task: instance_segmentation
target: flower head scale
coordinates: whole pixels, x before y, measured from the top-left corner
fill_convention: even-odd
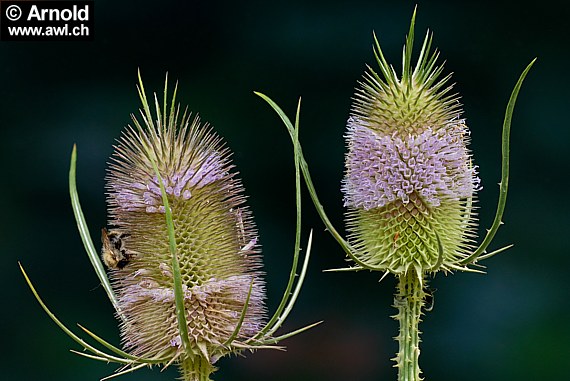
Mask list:
[[[461,268],[458,263],[472,250],[477,224],[473,206],[476,193],[480,188],[477,167],[472,164],[471,155],[468,149],[469,131],[461,114],[461,110],[457,95],[449,94],[452,87],[447,85],[450,75],[440,78],[444,66],[437,66],[438,52],[430,52],[431,34],[426,34],[416,66],[412,66],[412,52],[414,37],[412,26],[403,51],[403,69],[400,78],[386,60],[376,39],[375,54],[380,68],[381,76],[369,68],[355,94],[352,112],[347,125],[347,139],[346,174],[342,185],[350,240],[355,250],[354,254],[364,263],[397,274],[403,274],[413,268],[418,274],[439,269],[448,270]]]

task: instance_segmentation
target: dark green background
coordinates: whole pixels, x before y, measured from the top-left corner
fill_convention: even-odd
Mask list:
[[[95,238],[106,220],[103,175],[115,140],[139,106],[135,87],[137,67],[141,69],[147,90],[161,91],[165,72],[180,82],[179,99],[213,125],[232,150],[258,224],[265,255],[270,310],[275,309],[288,274],[294,235],[292,148],[283,127],[272,110],[251,91],[266,92],[292,116],[298,96],[302,96],[301,137],[318,191],[335,224],[341,227],[343,210],[339,185],[343,172],[344,130],[354,86],[367,64],[373,64],[372,31],[376,32],[388,59],[399,69],[401,49],[415,1],[301,2],[96,1],[95,42],[0,42],[0,154],[2,159],[0,317],[1,380],[96,380],[112,373],[116,366],[91,361],[68,352],[69,348],[81,350],[51,322],[35,301],[16,265],[21,260],[47,303],[69,327],[79,322],[117,344],[118,332],[111,309],[84,252],[71,211],[67,187],[69,157],[73,143],[78,143],[78,188],[86,217]],[[461,273],[435,277],[435,309],[424,318],[421,363],[427,380],[510,380],[567,379],[570,333],[568,222],[569,125],[568,28],[569,5],[549,0],[525,4],[517,1],[480,2],[418,1],[417,33],[422,36],[429,27],[465,106],[465,116],[472,131],[472,147],[484,186],[480,196],[482,230],[491,223],[496,202],[500,168],[500,133],[505,104],[520,73],[533,57],[540,57],[523,86],[513,120],[511,190],[504,221],[494,246],[514,242],[514,249],[488,261],[488,275]],[[313,257],[306,284],[286,328],[292,329],[322,319],[326,323],[285,343],[288,352],[268,351],[222,360],[215,380],[396,380],[396,372],[390,359],[398,348],[392,338],[398,332],[391,305],[395,281],[391,276],[379,284],[379,274],[322,274],[323,269],[344,266],[343,254],[325,231],[307,198],[304,213],[304,241],[311,226],[315,229]],[[177,376],[174,368],[164,372],[143,370],[123,380],[173,380]]]

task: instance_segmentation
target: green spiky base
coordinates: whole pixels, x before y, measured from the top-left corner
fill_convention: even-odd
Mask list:
[[[181,377],[180,379],[186,381],[211,381],[209,376],[217,369],[208,361],[202,357],[198,357],[192,361],[190,359],[180,363],[179,365]]]

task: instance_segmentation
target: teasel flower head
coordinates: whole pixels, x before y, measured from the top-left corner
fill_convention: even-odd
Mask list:
[[[317,211],[327,229],[354,264],[346,268],[332,269],[328,271],[383,271],[385,276],[392,272],[398,281],[393,306],[399,311],[393,317],[401,326],[396,338],[400,347],[394,359],[399,381],[418,381],[422,379],[419,365],[420,341],[419,324],[424,313],[433,309],[433,294],[425,280],[438,271],[466,270],[478,272],[478,261],[489,258],[513,245],[486,252],[500,225],[506,202],[509,174],[510,124],[515,103],[523,81],[535,60],[522,72],[508,102],[503,125],[501,178],[497,208],[493,223],[479,246],[474,248],[477,223],[474,205],[480,182],[468,148],[469,131],[462,116],[458,96],[451,93],[448,76],[440,78],[443,68],[437,65],[438,52],[431,53],[431,34],[426,35],[416,65],[411,65],[416,11],[414,11],[403,53],[403,70],[400,77],[387,62],[376,40],[375,54],[380,67],[380,75],[370,67],[356,92],[346,134],[348,148],[345,176],[342,183],[349,239],[345,240],[333,225],[320,201],[298,140],[298,129],[274,102],[264,94],[258,94],[278,113],[293,140],[295,160],[300,163],[308,190]],[[299,126],[297,113],[295,125]]]
[[[109,207],[109,227],[102,229],[101,259],[94,246],[81,207],[76,186],[76,147],[72,150],[69,183],[71,201],[78,228],[90,261],[117,314],[124,349],[117,348],[84,327],[80,326],[90,337],[107,349],[102,350],[84,340],[61,322],[48,308],[39,295],[22,266],[22,272],[35,297],[48,315],[64,332],[83,347],[83,351],[71,351],[89,358],[123,365],[108,379],[144,367],[178,365],[183,381],[209,381],[219,357],[266,348],[280,348],[279,342],[319,324],[315,323],[285,334],[275,335],[291,311],[300,292],[308,267],[312,238],[310,234],[302,266],[300,262],[301,215],[299,162],[295,161],[296,185],[297,224],[292,269],[282,299],[271,318],[267,316],[261,254],[257,233],[250,211],[246,205],[243,187],[230,160],[230,152],[210,127],[175,104],[177,86],[169,106],[166,80],[162,105],[154,95],[155,113],[152,113],[139,73],[139,95],[143,104],[140,119],[132,115],[133,126],[128,126],[115,147],[107,177],[107,199]]]
[[[403,50],[403,69],[400,77],[385,59],[377,39],[375,53],[380,69],[380,75],[369,67],[354,96],[352,110],[347,125],[347,141],[346,170],[342,185],[349,237],[355,255],[362,263],[397,274],[403,274],[410,270],[420,274],[441,269],[447,271],[463,267],[457,264],[471,252],[478,222],[473,207],[480,182],[468,146],[470,132],[465,122],[457,95],[451,93],[450,76],[441,77],[443,66],[437,64],[438,52],[430,52],[432,38],[429,31],[425,38],[416,64],[411,63],[414,34],[412,19],[412,26]]]
[[[193,363],[202,361],[210,367],[218,358],[236,350],[226,344],[241,323],[236,340],[247,340],[262,329],[266,316],[264,304],[265,294],[261,259],[256,229],[250,212],[245,203],[243,187],[230,161],[230,152],[208,125],[173,106],[170,111],[157,105],[155,116],[145,107],[141,123],[133,115],[134,127],[128,127],[115,148],[107,178],[110,232],[118,235],[127,264],[110,270],[121,318],[121,333],[124,346],[133,355],[146,358],[167,357],[183,365],[184,372],[192,372]],[[181,336],[175,298],[171,250],[160,183],[161,179],[166,194],[171,215],[186,318],[187,342]],[[242,323],[240,318],[247,301],[248,305]]]
[[[107,179],[110,230],[103,229],[103,258],[109,268],[113,292],[110,296],[119,317],[123,345],[128,352],[125,372],[145,365],[160,364],[167,366],[173,363],[178,364],[183,379],[189,381],[206,381],[216,369],[215,364],[221,356],[264,348],[280,348],[275,346],[281,340],[301,332],[319,323],[313,324],[279,336],[273,335],[289,314],[300,291],[308,264],[311,241],[310,237],[301,272],[297,275],[301,208],[297,202],[297,233],[292,271],[282,301],[271,318],[267,318],[261,256],[257,233],[250,211],[246,205],[243,187],[230,160],[230,152],[209,126],[175,105],[176,88],[169,108],[166,80],[163,105],[154,98],[156,111],[152,115],[139,74],[139,95],[143,104],[141,112],[142,123],[133,115],[134,127],[128,126],[115,147]],[[297,194],[301,186],[297,179]]]

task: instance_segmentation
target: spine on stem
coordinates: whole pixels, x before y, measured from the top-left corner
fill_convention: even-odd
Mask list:
[[[399,311],[394,317],[400,324],[399,334],[396,338],[399,344],[399,350],[394,360],[398,369],[398,381],[419,381],[421,373],[419,362],[420,348],[419,350],[420,336],[419,324],[421,321],[422,309],[425,304],[426,293],[423,288],[423,282],[415,271],[409,271],[402,275],[398,276],[398,283],[397,290],[394,301],[394,306]]]
[[[188,359],[180,363],[179,367],[181,375],[181,380],[188,381],[212,381],[210,375],[217,369],[204,358],[198,358],[196,359]]]

